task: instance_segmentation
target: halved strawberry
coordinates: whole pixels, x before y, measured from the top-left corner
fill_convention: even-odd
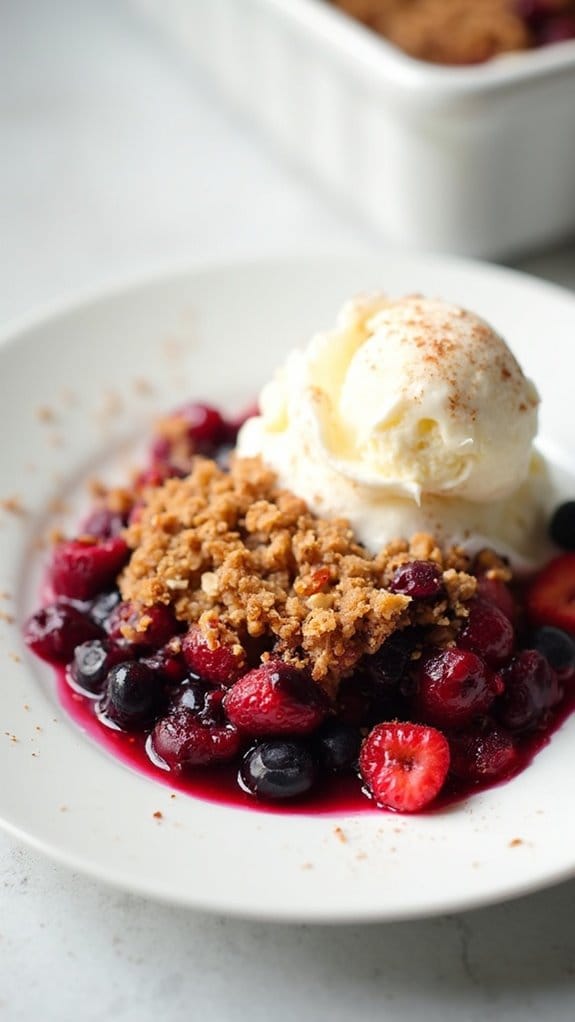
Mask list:
[[[539,625],[551,625],[575,634],[575,553],[566,553],[555,558],[535,576],[528,588],[526,596],[527,611],[532,622]]]
[[[400,812],[414,812],[427,806],[437,796],[443,785],[450,765],[450,752],[448,742],[441,732],[428,726],[406,722],[392,722],[377,725],[370,733],[363,743],[359,759],[360,774],[378,806]]]

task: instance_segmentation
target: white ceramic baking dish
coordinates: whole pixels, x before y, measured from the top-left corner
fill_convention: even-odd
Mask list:
[[[175,35],[232,100],[248,112],[290,157],[313,171],[322,183],[352,204],[391,241],[403,246],[498,257],[548,243],[575,232],[575,42],[562,43],[525,53],[508,55],[474,68],[437,67],[411,59],[322,0],[137,0],[138,4]]]

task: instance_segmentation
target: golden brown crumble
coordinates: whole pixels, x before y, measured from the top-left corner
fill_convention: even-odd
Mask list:
[[[384,37],[415,58],[434,63],[457,65],[477,64],[504,53],[529,49],[536,42],[527,24],[519,12],[516,0],[331,0],[335,5]],[[548,0],[549,13],[573,10],[573,0]]]
[[[157,437],[163,439],[169,444],[171,464],[185,472],[189,471],[190,463],[190,452],[189,425],[185,416],[179,412],[175,411],[157,421],[155,425],[155,433]]]
[[[120,580],[121,595],[142,610],[157,603],[171,606],[180,621],[199,624],[211,647],[228,642],[240,653],[254,640],[262,640],[291,664],[309,669],[315,680],[333,692],[340,678],[350,673],[363,655],[375,652],[391,633],[412,623],[428,627],[442,644],[452,641],[477,583],[467,572],[469,561],[461,550],[442,551],[430,536],[422,535],[391,543],[374,557],[358,544],[346,520],[318,518],[294,494],[277,486],[275,476],[259,459],[233,459],[228,473],[211,460],[197,458],[190,476],[170,479],[161,486],[146,490],[141,516],[125,533],[133,554]],[[396,568],[413,559],[433,560],[443,572],[446,596],[426,603],[391,593],[387,587]]]
[[[507,583],[511,581],[512,577],[512,571],[508,561],[489,548],[485,548],[478,552],[475,558],[473,567],[475,572],[480,575],[484,575],[489,579],[497,580]]]

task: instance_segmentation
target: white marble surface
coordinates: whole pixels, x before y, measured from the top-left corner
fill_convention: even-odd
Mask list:
[[[0,324],[31,309],[118,276],[171,263],[285,251],[355,249],[378,245],[378,238],[264,147],[247,126],[225,110],[183,59],[120,0],[15,0],[2,6],[0,33]],[[310,1020],[427,1019],[431,1022],[521,1022],[546,1016],[554,1022],[575,1018],[575,881],[507,905],[438,920],[382,926],[337,929],[262,925],[207,917],[165,907],[114,891],[55,866],[0,834],[0,1019],[15,1022],[66,1020],[144,1022],[161,1017],[170,1020]],[[575,246],[522,259],[521,267],[575,288]]]

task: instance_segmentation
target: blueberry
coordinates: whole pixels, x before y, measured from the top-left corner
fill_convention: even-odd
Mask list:
[[[76,647],[70,671],[71,680],[79,687],[92,693],[100,693],[108,674],[112,667],[126,656],[106,640],[97,640],[87,641]]]
[[[294,741],[271,740],[257,743],[244,756],[239,773],[239,783],[245,790],[263,799],[277,800],[293,798],[304,794],[312,788],[315,780],[315,768],[311,754],[302,744]]]
[[[559,506],[555,511],[550,521],[549,528],[549,533],[552,540],[556,545],[566,550],[575,550],[575,501],[568,501]]]
[[[206,695],[208,690],[206,684],[198,679],[192,679],[179,690],[174,699],[173,704],[175,710],[186,709],[195,714],[197,714],[203,711],[206,703]]]
[[[202,721],[205,725],[214,727],[222,725],[226,722],[222,706],[224,690],[220,688],[215,689],[206,685],[201,679],[191,678],[176,694],[172,703],[174,711],[186,710]]]
[[[324,770],[330,773],[339,773],[344,772],[352,768],[358,756],[361,740],[359,729],[340,721],[332,719],[325,722],[315,736],[315,741],[317,753],[320,764]]]
[[[115,608],[121,603],[121,596],[118,590],[114,590],[99,594],[93,601],[90,607],[90,616],[93,621],[101,627],[106,628],[107,622]]]
[[[109,672],[106,681],[106,691],[100,705],[102,713],[125,730],[137,729],[152,722],[161,706],[162,696],[162,687],[159,677],[142,663],[131,661],[116,664]]]
[[[344,679],[339,688],[336,707],[337,718],[341,722],[358,727],[371,727],[385,720],[400,718],[406,711],[403,705],[403,680],[400,688],[396,681],[392,683],[381,675],[377,669],[367,662],[376,658],[368,657],[362,664],[361,668],[352,676]]]
[[[383,644],[375,654],[365,658],[364,664],[370,677],[374,682],[387,688],[396,686],[401,680],[410,661],[411,654],[415,646],[415,636],[412,628],[399,632],[393,633]]]
[[[546,659],[536,650],[521,650],[501,672],[504,684],[503,694],[497,699],[494,708],[495,715],[510,731],[529,731],[536,727],[548,711],[559,702],[562,696],[562,686],[556,674]]]
[[[542,626],[533,633],[530,644],[543,655],[554,670],[561,674],[572,670],[575,666],[575,642],[572,637],[560,629],[550,626]]]

